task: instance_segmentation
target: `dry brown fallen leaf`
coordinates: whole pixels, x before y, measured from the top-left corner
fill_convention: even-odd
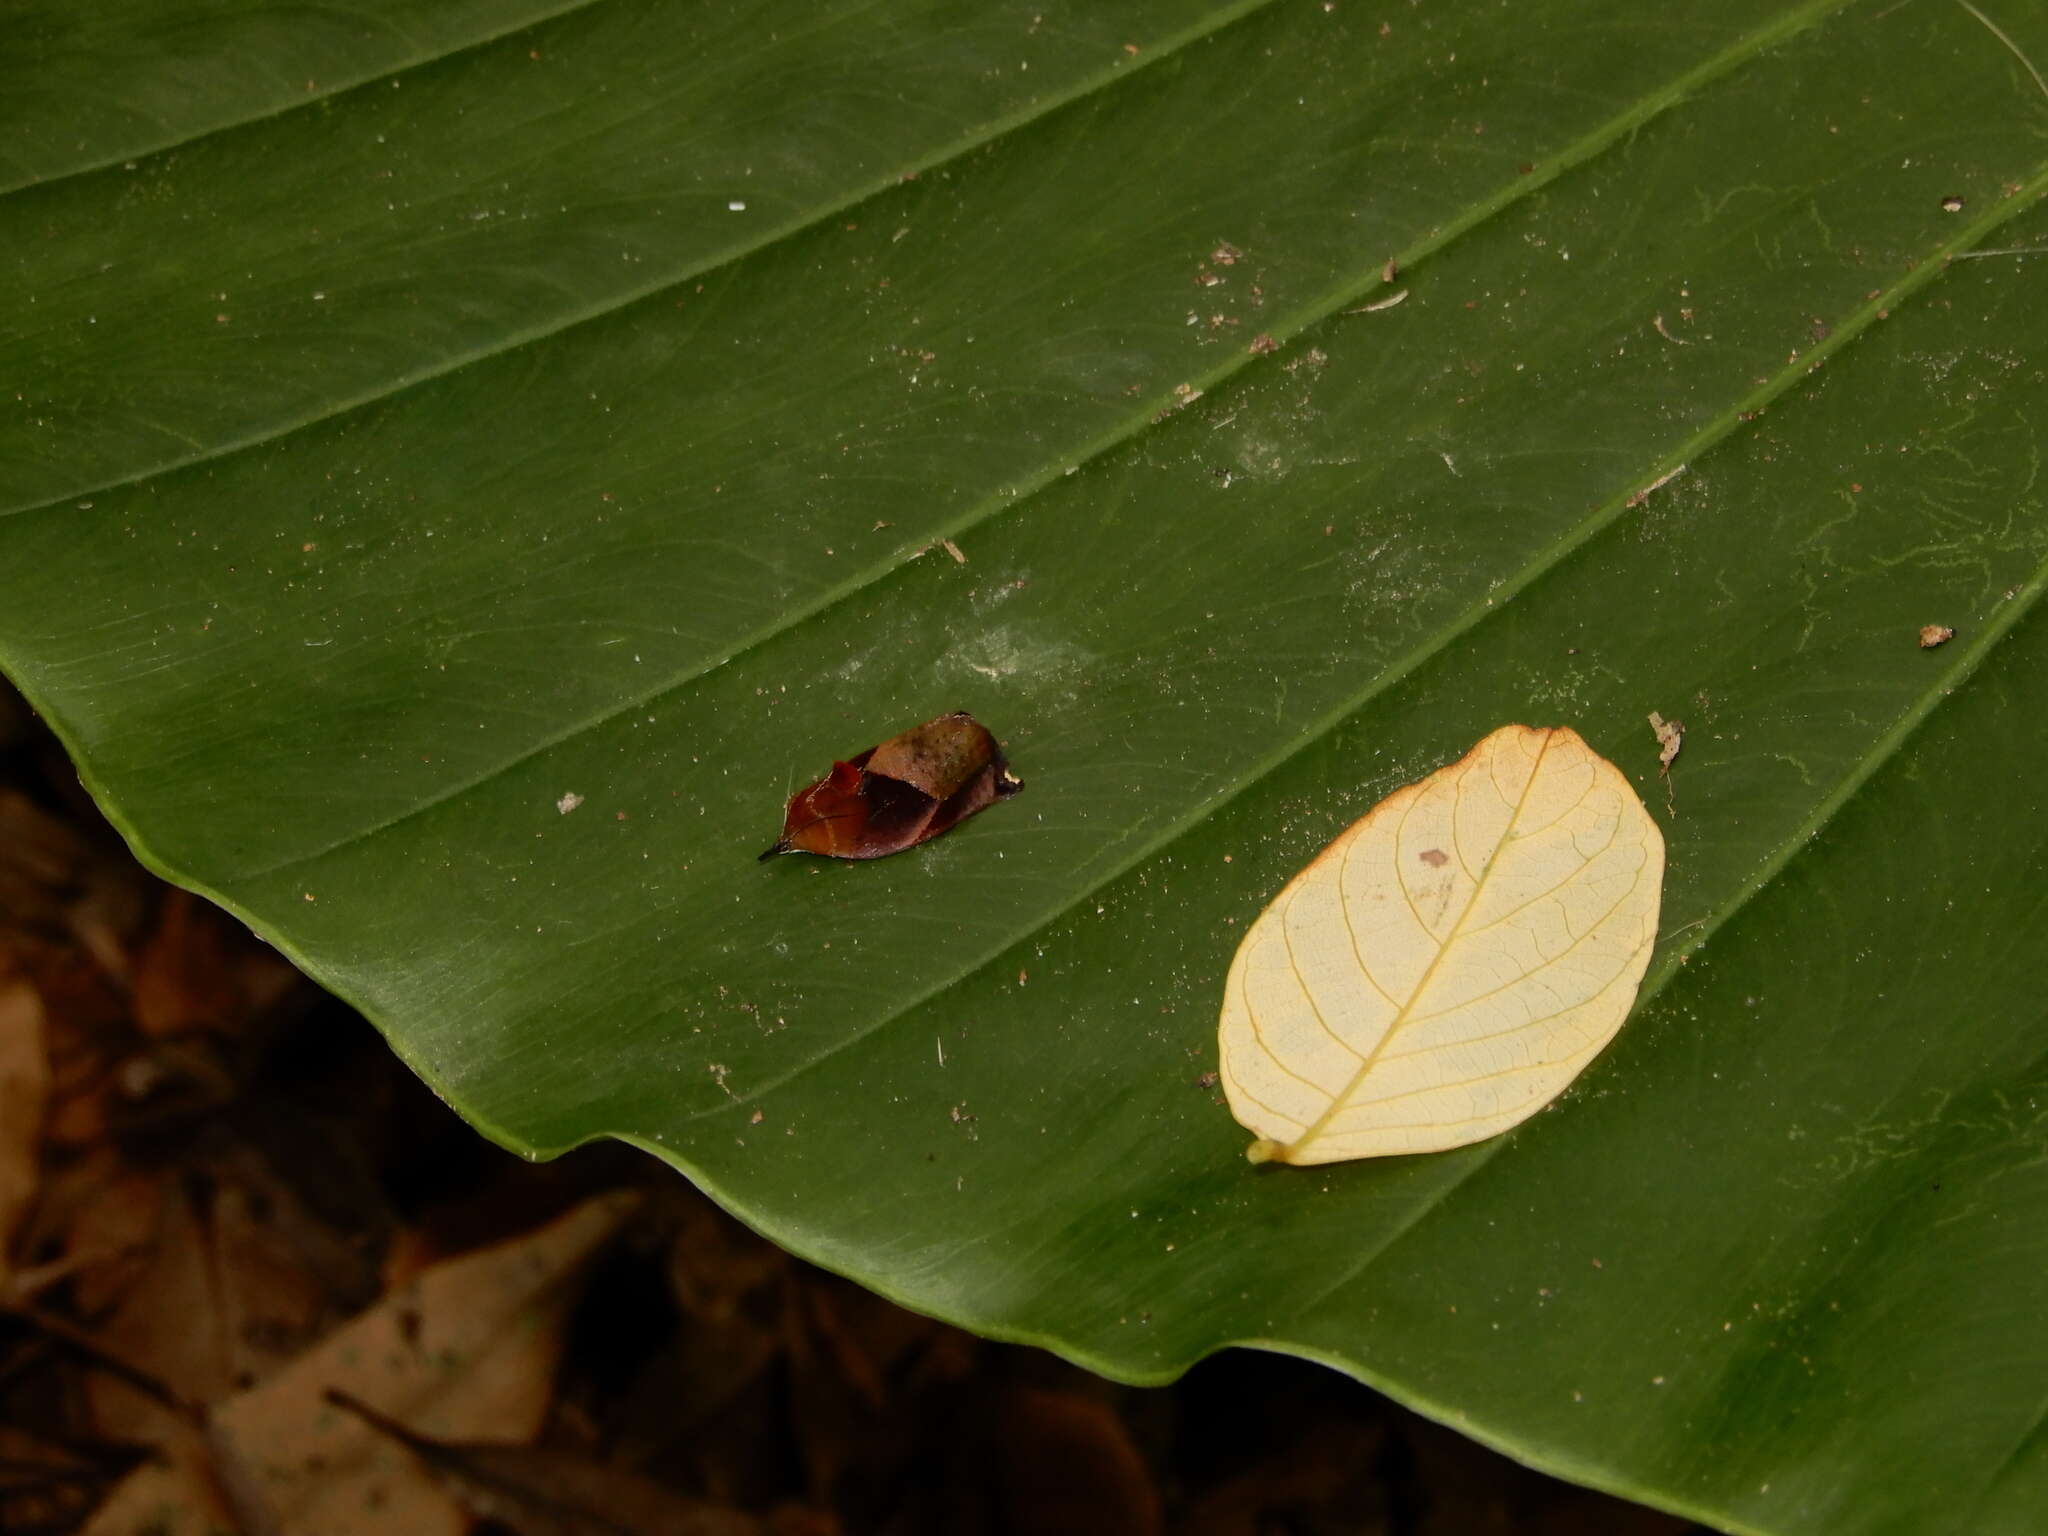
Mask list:
[[[591,1199],[535,1233],[432,1266],[263,1383],[227,1400],[207,1418],[213,1471],[244,1530],[288,1532],[292,1536],[354,1536],[402,1531],[408,1536],[460,1536],[468,1522],[462,1508],[413,1455],[325,1398],[335,1387],[438,1439],[516,1441],[537,1433],[552,1396],[554,1373],[575,1278],[638,1201],[635,1195]],[[209,1530],[207,1510],[221,1508],[201,1469],[188,1461],[139,1468],[102,1505],[83,1536],[177,1536]],[[163,1525],[165,1511],[195,1511],[175,1525]]]
[[[1558,1095],[1617,1031],[1631,1007],[1656,936],[1664,853],[1662,836],[1625,777],[1570,729],[1507,726],[1489,735],[1462,759],[1390,794],[1297,874],[1250,927],[1230,968],[1219,1029],[1222,1080],[1233,1115],[1257,1136],[1250,1159],[1303,1164],[1445,1149],[1484,1139],[1519,1123]]]
[[[1003,1451],[994,1468],[997,1497],[1010,1530],[1059,1533],[1063,1536],[1154,1536],[1163,1528],[1160,1502],[1149,1470],[1122,1417],[1106,1402],[1074,1393],[1018,1385],[995,1407],[994,1442]]]
[[[5,1289],[13,1279],[12,1246],[16,1230],[37,1192],[39,1181],[38,1145],[50,1081],[43,1007],[38,993],[28,981],[0,973],[0,1289]]]
[[[139,1175],[107,1189],[108,1220],[140,1237],[126,1263],[111,1263],[78,1273],[72,1287],[74,1302],[84,1316],[95,1318],[94,1341],[187,1404],[223,1400],[238,1388],[239,1345],[221,1296],[206,1214],[185,1179]],[[94,1428],[105,1437],[140,1444],[167,1445],[195,1438],[191,1417],[116,1375],[96,1373],[85,1382]],[[73,1238],[85,1238],[100,1228],[96,1214],[74,1231]]]
[[[152,930],[133,959],[130,1003],[134,1021],[144,1035],[163,1038],[198,1030],[230,1032],[251,1012],[274,1003],[298,978],[283,956],[247,945],[247,937],[221,910],[183,890],[166,891]]]
[[[329,1390],[329,1401],[358,1417],[410,1453],[469,1512],[521,1536],[641,1536],[759,1536],[760,1522],[747,1514],[684,1496],[624,1468],[571,1452],[491,1441],[447,1441],[419,1435],[405,1424],[338,1390]]]

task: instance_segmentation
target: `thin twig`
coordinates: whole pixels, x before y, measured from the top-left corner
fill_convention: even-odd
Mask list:
[[[0,1299],[0,1315],[11,1315],[84,1358],[91,1365],[113,1375],[192,1424],[202,1426],[206,1420],[204,1406],[187,1399],[159,1379],[108,1350],[87,1331],[68,1320],[21,1301]]]

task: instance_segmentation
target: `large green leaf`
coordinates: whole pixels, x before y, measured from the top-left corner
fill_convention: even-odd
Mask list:
[[[1703,5],[1242,3],[374,4],[338,16],[126,0],[74,34],[54,3],[7,16],[0,354],[0,654],[147,858],[235,909],[380,1023],[404,1057],[492,1137],[538,1154],[612,1134],[655,1150],[777,1239],[913,1305],[1146,1382],[1234,1341],[1323,1358],[1537,1464],[1742,1530],[2037,1531],[2048,1508],[2048,1036],[2041,1035],[2048,821],[2033,771],[2044,750],[2044,373],[2048,11],[2038,0]],[[1218,987],[1242,925],[1301,862],[1379,797],[1506,721],[1569,722],[1629,770],[1668,824],[1665,936],[1635,1021],[1563,1102],[1504,1139],[1436,1157],[1259,1171],[1207,1088]],[[962,706],[1002,733],[1028,789],[935,844],[874,865],[755,861],[792,786],[896,728]],[[1650,710],[1689,727],[1670,785],[1658,782]]]

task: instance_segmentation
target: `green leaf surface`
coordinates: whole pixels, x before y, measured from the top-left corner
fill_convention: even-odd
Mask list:
[[[378,1022],[408,1061],[493,1138],[540,1155],[609,1134],[656,1151],[776,1239],[912,1305],[1145,1382],[1247,1341],[1325,1359],[1530,1462],[1740,1531],[2038,1531],[2048,1510],[2047,808],[2042,798],[2048,273],[2048,5],[1877,3],[1196,4],[368,4],[344,18],[198,1],[10,12],[0,158],[20,185],[0,201],[0,655],[146,858],[231,907]],[[1343,825],[1503,722],[1568,723],[1633,775],[1669,842],[1663,937],[1634,1020],[1563,1101],[1497,1141],[1428,1158],[1257,1170],[1208,1085],[1221,980],[1247,920]],[[1028,788],[939,841],[877,864],[754,863],[794,786],[896,730],[959,707],[993,726]],[[1686,722],[1685,751],[1660,782],[1650,711]]]

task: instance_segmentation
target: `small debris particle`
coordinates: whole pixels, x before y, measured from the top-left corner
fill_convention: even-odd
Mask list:
[[[1378,312],[1396,307],[1408,298],[1410,290],[1402,289],[1386,297],[1344,312],[1346,314],[1357,314]]]
[[[944,538],[940,540],[940,545],[955,562],[962,565],[968,563],[968,558],[957,544],[951,538]]]
[[[1642,505],[1652,493],[1660,489],[1685,472],[1688,466],[1681,463],[1651,483],[1631,495],[1625,505],[1630,509]]]
[[[1205,391],[1189,383],[1183,382],[1174,387],[1173,394],[1176,405],[1185,406],[1200,398]]]
[[[1243,254],[1240,250],[1227,242],[1221,242],[1212,252],[1209,259],[1214,265],[1227,266],[1236,264]]]
[[[1028,983],[1028,970],[1020,969],[1017,978],[1017,986],[1022,987]]]
[[[1653,711],[1648,717],[1648,722],[1655,733],[1659,746],[1660,773],[1668,775],[1671,766],[1682,749],[1683,737],[1682,722],[1665,720],[1660,713]]]
[[[1197,272],[1195,280],[1198,286],[1206,288],[1221,285],[1225,280],[1221,275],[1205,268]]]
[[[764,1111],[757,1108],[752,1113],[750,1117],[750,1124],[758,1125],[762,1123],[765,1117]]]
[[[1667,328],[1662,313],[1653,316],[1653,325],[1657,332],[1668,341],[1676,345],[1689,345],[1689,342],[1672,334]]]
[[[1140,50],[1140,46],[1135,43],[1127,43],[1122,46],[1124,52],[1128,55],[1135,56],[1139,54]]]
[[[1942,211],[1952,214],[1961,212],[1966,204],[1964,198],[1958,195],[1950,195],[1944,198],[1940,204]]]
[[[1215,1087],[1219,1079],[1218,1073],[1214,1071],[1209,1071],[1201,1074],[1196,1081],[1196,1086],[1204,1090],[1209,1090]]]
[[[746,202],[742,199],[730,199],[727,205],[729,211],[738,212],[745,211],[747,206]]]
[[[1448,855],[1441,849],[1432,848],[1421,851],[1418,856],[1422,862],[1434,868],[1443,867],[1448,861]]]
[[[1248,345],[1247,351],[1253,355],[1265,355],[1279,350],[1279,343],[1268,333],[1260,333],[1254,337]]]
[[[1390,284],[1396,279],[1400,271],[1397,261],[1389,257],[1382,266],[1380,274],[1383,283]]]
[[[1930,650],[1940,647],[1953,639],[1956,632],[1952,627],[1935,624],[1927,624],[1919,630],[1918,641],[1920,648]]]
[[[580,794],[569,792],[560,797],[555,804],[558,813],[565,815],[573,811],[583,803],[584,799]]]

